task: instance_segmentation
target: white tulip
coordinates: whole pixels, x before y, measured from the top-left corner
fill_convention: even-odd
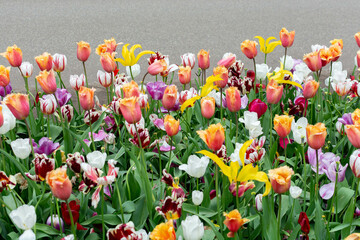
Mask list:
[[[22,205],[15,210],[11,211],[9,215],[13,223],[19,228],[23,230],[28,230],[32,228],[35,225],[36,221],[36,214],[34,206],[28,205]]]
[[[201,204],[203,200],[203,193],[202,191],[194,190],[192,193],[192,198],[193,204],[197,206]]]
[[[31,146],[28,138],[24,139],[19,138],[14,141],[11,142],[11,147],[16,157],[17,157],[21,159],[25,159],[30,155],[31,151]]]
[[[22,65],[21,63],[20,69],[22,73],[25,77],[30,77],[32,75],[33,71],[33,65],[31,63],[27,62],[22,62]]]
[[[263,210],[262,205],[262,199],[263,195],[261,194],[257,194],[255,198],[255,201],[256,207],[258,211],[262,211]]]
[[[230,160],[233,162],[238,162],[241,167],[242,165],[242,163],[240,159],[239,153],[241,148],[243,144],[237,143],[236,143],[234,152],[230,155]]]
[[[205,156],[204,156],[201,158],[200,158],[195,155],[190,155],[188,159],[188,164],[183,164],[179,166],[179,169],[185,171],[192,177],[199,178],[203,176],[204,175],[207,168],[209,162],[209,158]]]
[[[106,153],[103,153],[99,151],[93,151],[95,152],[88,153],[86,156],[87,162],[93,167],[100,169],[102,169],[104,166],[107,155]]]
[[[189,66],[193,69],[195,64],[195,54],[191,53],[186,53],[181,56],[182,62],[182,63],[184,67]]]
[[[351,154],[349,162],[350,167],[352,171],[355,176],[355,177],[359,178],[360,176],[360,149],[357,149]]]
[[[6,105],[0,105],[2,108],[3,117],[4,121],[2,126],[0,128],[0,134],[5,134],[9,131],[13,129],[16,125],[16,119],[14,115],[11,112]]]
[[[256,64],[256,78],[260,80],[264,80],[266,77],[267,73],[271,71],[271,68],[268,67],[268,65],[263,63],[264,64]]]
[[[70,75],[70,79],[69,81],[71,86],[75,91],[79,91],[79,90],[81,86],[85,86],[85,83],[86,79],[84,74],[79,75],[81,76],[75,75]]]
[[[291,56],[287,55],[286,57],[284,69],[286,70],[290,70],[289,71],[293,68],[294,62],[293,58]],[[283,65],[284,61],[284,57],[286,56],[284,56],[280,58],[280,61]]]
[[[132,66],[131,67],[132,76],[135,78],[139,75],[140,75],[141,69],[140,70],[140,65],[138,64],[136,64]],[[126,66],[126,70],[127,76],[130,76],[131,77],[130,69],[129,66]]]
[[[308,124],[308,122],[307,118],[303,117],[302,117],[296,121],[292,121],[291,129],[292,127],[293,135],[294,139],[297,143],[302,144],[306,143],[307,140],[306,135],[306,128]]]
[[[111,85],[111,74],[106,72],[104,72],[100,70],[98,70],[97,74],[97,78],[99,82],[102,86],[107,87],[110,85]]]
[[[289,190],[290,192],[291,197],[295,199],[297,198],[301,195],[302,191],[302,189],[300,187],[296,186],[291,186]]]
[[[36,234],[35,236],[34,232],[30,229],[25,231],[24,232],[19,238],[19,240],[35,240],[36,238]]]
[[[204,226],[203,224],[197,215],[192,215],[194,216],[187,216],[185,220],[181,222],[181,224],[183,231],[183,235],[185,240],[201,240],[204,235]]]
[[[314,52],[318,51],[322,49],[326,49],[327,47],[324,45],[314,44],[316,45],[311,45],[312,52]]]
[[[250,139],[251,138],[256,138],[262,134],[262,129],[260,121],[258,121],[258,117],[256,112],[245,111],[244,114],[244,118],[239,118],[239,121],[245,124],[245,128],[249,130]]]

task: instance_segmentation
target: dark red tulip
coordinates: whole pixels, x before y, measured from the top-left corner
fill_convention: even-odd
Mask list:
[[[301,212],[299,216],[298,222],[301,226],[301,228],[302,232],[306,235],[309,234],[310,230],[309,220],[305,212]]]
[[[268,107],[266,103],[263,102],[259,99],[254,99],[249,105],[249,111],[252,112],[256,112],[258,116],[259,119],[265,112],[266,112]]]

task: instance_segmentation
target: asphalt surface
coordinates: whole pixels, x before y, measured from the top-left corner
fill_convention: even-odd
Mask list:
[[[71,0],[53,1],[38,0],[26,1],[13,0],[9,1],[0,0],[0,39],[0,52],[4,52],[8,46],[16,44],[23,50],[23,60],[34,64],[34,73],[29,87],[34,88],[34,78],[39,72],[34,57],[46,51],[52,54],[59,53],[65,54],[68,59],[68,65],[62,74],[64,82],[69,86],[69,75],[82,73],[82,64],[76,58],[76,42],[83,40],[91,43],[92,51],[90,58],[86,63],[89,81],[93,86],[102,89],[96,78],[97,69],[102,69],[99,60],[99,56],[95,54],[96,47],[106,39],[113,37],[119,42],[142,45],[144,50],[157,50],[164,54],[170,55],[170,63],[181,64],[180,55],[187,52],[197,53],[202,48],[210,51],[211,61],[211,69],[225,52],[232,52],[245,63],[245,67],[252,69],[252,62],[241,53],[240,45],[243,40],[252,38],[257,35],[265,37],[274,36],[278,38],[281,27],[296,31],[294,45],[288,50],[288,54],[295,58],[301,58],[306,53],[311,52],[311,44],[330,45],[329,41],[335,38],[342,38],[344,42],[343,54],[340,59],[346,69],[352,70],[354,65],[354,57],[358,48],[354,40],[354,34],[360,30],[359,20],[360,0],[348,0],[344,1],[332,0],[315,1],[311,0],[290,0],[286,1],[272,0],[254,1],[236,0],[217,1],[211,0],[167,0],[99,1],[89,0],[75,1]],[[17,69],[11,69],[11,82],[15,91],[24,91],[24,83]],[[274,68],[279,65],[279,57],[283,56],[284,49],[279,45],[268,57],[268,64]],[[147,69],[146,56],[140,60],[143,75]],[[8,66],[7,59],[0,57],[0,64]],[[259,52],[257,62],[263,62],[263,54]],[[122,66],[121,71],[126,71]]]

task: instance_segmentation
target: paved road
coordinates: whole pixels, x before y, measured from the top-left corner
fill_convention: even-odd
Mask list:
[[[23,51],[23,59],[34,64],[34,77],[39,71],[33,58],[45,51],[52,53],[64,53],[68,59],[68,65],[63,75],[64,81],[68,84],[69,74],[82,74],[82,65],[76,58],[76,42],[82,40],[87,41],[91,44],[93,52],[87,63],[90,82],[96,87],[100,86],[96,79],[96,71],[101,68],[99,58],[95,53],[95,47],[105,39],[113,37],[118,41],[134,44],[139,43],[147,50],[158,50],[165,54],[170,54],[170,62],[180,64],[180,55],[186,52],[197,53],[201,48],[210,49],[212,66],[216,63],[225,52],[232,52],[245,62],[245,67],[252,68],[252,63],[240,52],[240,44],[243,40],[252,38],[258,34],[265,37],[273,35],[277,37],[280,29],[285,26],[288,30],[296,30],[295,43],[288,53],[295,58],[302,58],[303,54],[311,51],[310,46],[315,43],[329,45],[329,40],[336,38],[344,38],[344,49],[341,59],[346,69],[352,69],[355,55],[358,48],[353,37],[354,33],[360,31],[359,18],[360,4],[358,0],[323,0],[319,1],[309,0],[290,0],[286,1],[272,0],[255,0],[251,1],[237,0],[216,1],[212,0],[184,0],[180,1],[170,0],[144,0],[122,1],[109,0],[105,1],[86,0],[78,1],[68,0],[56,1],[34,0],[30,1],[10,0],[0,0],[0,31],[1,35],[0,52],[5,51],[7,46],[17,44]],[[13,69],[11,73],[11,81],[15,90],[20,91],[24,90],[23,82],[17,70]],[[269,57],[268,63],[274,67],[278,64],[279,57],[283,55],[283,47],[278,47]],[[146,66],[146,59],[141,59],[143,74]],[[6,59],[0,57],[0,64],[8,65]],[[263,60],[262,54],[258,61]]]

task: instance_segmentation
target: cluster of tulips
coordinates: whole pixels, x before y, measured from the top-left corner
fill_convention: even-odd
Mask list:
[[[312,45],[312,52],[299,59],[294,59],[288,53],[294,43],[295,31],[288,32],[284,27],[279,34],[279,39],[255,37],[258,41],[246,40],[241,43],[242,56],[253,60],[253,66],[245,67],[243,62],[233,53],[226,53],[209,74],[210,62],[209,51],[200,50],[198,54],[187,53],[181,56],[181,65],[170,64],[168,56],[156,51],[141,51],[135,54],[140,45],[123,44],[120,57],[116,51],[119,45],[114,39],[106,40],[95,49],[103,69],[98,71],[97,78],[107,95],[95,96],[93,77],[87,76],[86,63],[91,54],[91,45],[82,41],[77,43],[77,56],[82,74],[70,76],[69,84],[73,90],[67,89],[61,75],[67,64],[66,55],[45,53],[34,58],[40,70],[35,79],[35,92],[28,87],[35,67],[29,62],[24,62],[21,49],[14,45],[1,54],[12,67],[0,66],[0,204],[0,234],[2,239],[111,239],[131,240],[272,239],[360,239],[359,205],[357,201],[360,178],[360,111],[358,107],[360,92],[358,68],[360,68],[360,50],[356,53],[354,70],[349,75],[340,62],[343,46],[343,39],[330,40],[330,46]],[[17,67],[25,85],[24,93],[12,93],[9,71]],[[285,53],[278,66],[272,71],[265,61],[277,46],[282,46]],[[142,76],[138,62],[146,55],[149,67]],[[264,63],[259,64],[258,47],[264,55]],[[354,35],[360,49],[360,32]]]

